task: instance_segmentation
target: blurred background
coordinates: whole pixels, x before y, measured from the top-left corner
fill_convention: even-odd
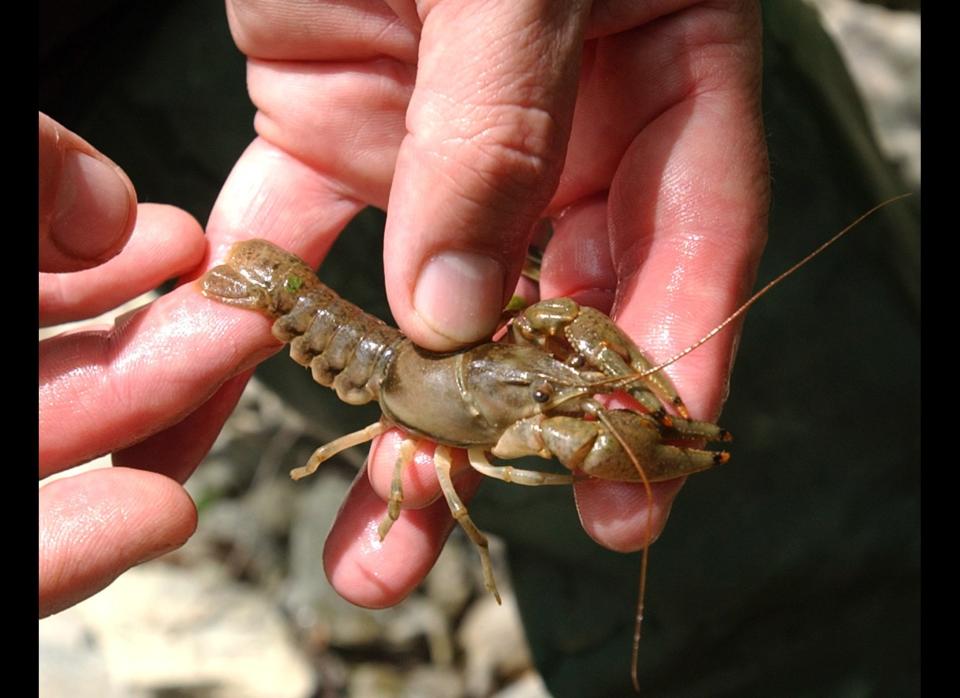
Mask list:
[[[918,195],[885,210],[750,311],[722,423],[736,435],[730,464],[689,480],[651,557],[639,678],[645,696],[899,696],[919,694],[919,384],[920,2],[861,3],[845,0],[765,2],[764,108],[774,177],[769,243],[759,278],[767,281],[877,202],[908,190]],[[321,552],[327,529],[365,454],[356,448],[300,484],[286,476],[320,444],[376,419],[376,410],[343,406],[331,392],[312,383],[284,352],[262,366],[206,462],[186,484],[200,509],[200,528],[184,549],[130,571],[97,597],[39,623],[40,693],[44,696],[174,697],[253,696],[495,696],[499,698],[630,695],[628,671],[639,558],[602,551],[580,531],[569,490],[485,483],[470,509],[479,527],[494,535],[493,554],[506,603],[499,608],[483,590],[477,556],[457,529],[424,586],[397,608],[374,612],[350,606],[333,593],[322,574]],[[41,1],[40,108],[90,141],[127,170],[143,201],[174,202],[204,222],[228,170],[254,135],[241,55],[234,49],[220,2],[91,0],[82,3]],[[369,209],[348,227],[319,272],[323,280],[362,307],[389,320],[377,247],[384,214]]]

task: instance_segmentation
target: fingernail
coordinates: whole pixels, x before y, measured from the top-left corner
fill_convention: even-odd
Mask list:
[[[498,261],[482,255],[470,252],[448,251],[431,258],[424,267],[417,282],[413,300],[416,312],[434,332],[457,343],[468,343],[487,337],[493,331],[500,316],[503,299],[504,269]]]
[[[57,194],[50,234],[53,241],[62,252],[77,259],[94,260],[101,258],[115,246],[126,231],[130,214],[130,203],[127,184],[114,167],[82,152],[72,150],[65,153],[60,184]]]

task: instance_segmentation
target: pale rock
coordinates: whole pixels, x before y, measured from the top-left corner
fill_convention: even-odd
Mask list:
[[[459,529],[452,533],[440,554],[434,566],[424,581],[424,589],[428,597],[442,609],[448,618],[452,619],[459,616],[472,595],[475,587],[473,575],[469,572],[470,566],[478,564],[473,547]]]
[[[834,39],[863,97],[881,147],[899,164],[903,175],[911,186],[919,186],[921,173],[920,128],[921,21],[917,12],[891,10],[881,6],[846,0],[808,0],[820,13],[824,26]]]
[[[38,640],[39,695],[48,698],[70,697],[75,698],[127,698],[127,694],[111,684],[105,657],[98,640],[85,622],[81,611],[75,607],[39,621]]]
[[[230,580],[220,568],[212,564],[189,570],[154,561],[128,571],[108,588],[75,607],[102,654],[112,689],[123,695],[151,695],[165,691],[202,691],[204,696],[239,698],[300,698],[310,695],[315,682],[312,668],[291,638],[281,612],[260,593]]]
[[[465,668],[467,695],[472,697],[489,696],[499,679],[519,675],[533,666],[520,619],[515,596],[511,593],[502,593],[502,607],[491,597],[485,597],[470,607],[457,633],[457,639],[466,656]]]

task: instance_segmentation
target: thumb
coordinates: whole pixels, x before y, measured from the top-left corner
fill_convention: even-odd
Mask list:
[[[434,350],[446,350],[487,337],[493,330],[518,278],[530,232],[555,191],[563,164],[576,96],[583,32],[590,6],[571,8],[571,3],[546,3],[529,0],[472,0],[421,5],[422,32],[416,85],[406,115],[407,132],[400,149],[389,202],[384,246],[385,272],[390,306],[402,330],[418,344]]]
[[[39,113],[39,248],[40,272],[71,272],[95,266],[116,255],[122,248],[133,230],[136,214],[136,194],[132,184],[120,168],[78,136],[44,114]]]

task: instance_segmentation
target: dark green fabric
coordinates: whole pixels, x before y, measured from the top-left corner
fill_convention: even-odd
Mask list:
[[[643,696],[897,696],[919,694],[919,203],[916,197],[884,211],[750,310],[722,423],[736,436],[729,465],[691,478],[674,507],[670,524],[652,551],[640,667]],[[90,140],[128,171],[143,200],[178,203],[204,221],[229,168],[252,137],[252,110],[245,92],[243,58],[230,42],[221,2],[162,3],[100,1],[61,16],[65,3],[41,2],[40,107]],[[773,188],[769,246],[758,279],[770,279],[877,202],[906,190],[876,148],[855,93],[833,48],[804,4],[783,1],[766,3],[764,111],[771,152]],[[470,507],[479,526],[508,540],[513,579],[537,663],[556,697],[630,695],[628,670],[639,557],[604,552],[581,533],[568,489],[514,487],[490,481]],[[354,301],[384,315],[381,265],[369,255],[383,215],[369,212],[339,241],[321,274]],[[370,421],[371,414],[341,406],[330,391],[317,390],[290,361],[278,356],[260,373],[306,412],[344,432]]]

